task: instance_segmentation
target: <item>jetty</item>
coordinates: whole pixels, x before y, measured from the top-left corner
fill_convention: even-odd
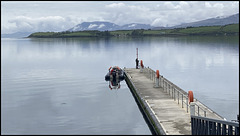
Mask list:
[[[136,68],[124,68],[125,80],[133,95],[151,131],[155,135],[199,135],[203,134],[206,135],[210,135],[214,134],[216,135],[223,134],[228,135],[232,134],[237,135],[239,134],[239,122],[232,122],[226,121],[226,119],[215,112],[198,100],[193,97],[194,91],[190,91],[186,92],[161,75],[158,70],[155,71],[148,67],[149,68],[144,67],[141,60],[140,69]]]

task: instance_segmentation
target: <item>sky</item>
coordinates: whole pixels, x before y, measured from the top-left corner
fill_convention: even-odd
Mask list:
[[[6,34],[18,32],[41,32],[52,31],[56,32],[61,31],[65,31],[83,22],[101,21],[105,21],[121,25],[132,23],[149,24],[156,27],[161,26],[171,26],[198,21],[219,16],[227,16],[239,13],[239,1],[1,1],[1,33]]]

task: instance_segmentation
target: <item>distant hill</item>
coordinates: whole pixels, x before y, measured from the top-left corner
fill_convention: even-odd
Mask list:
[[[154,28],[148,24],[142,24],[134,23],[128,24],[121,26],[117,25],[113,23],[107,22],[95,21],[93,22],[84,22],[75,26],[72,28],[66,31],[78,31],[93,30],[104,31],[108,30],[109,31],[121,30],[125,30],[142,29],[149,29]]]
[[[15,32],[17,33],[7,34],[1,34],[1,38],[20,38],[27,37],[32,33],[34,32]]]
[[[225,17],[220,17],[212,18],[200,21],[188,23],[180,24],[182,25],[177,25],[172,27],[168,27],[167,29],[177,28],[195,27],[204,26],[221,26],[229,24],[235,24],[239,23],[239,13],[229,16]],[[155,30],[162,29],[166,29],[166,28],[160,27],[162,28],[158,27],[152,28]]]

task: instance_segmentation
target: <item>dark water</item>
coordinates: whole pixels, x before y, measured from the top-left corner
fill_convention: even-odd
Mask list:
[[[110,90],[104,78],[110,66],[129,67],[135,67],[136,51],[137,47],[139,51],[139,59],[142,59],[145,66],[148,66],[155,70],[159,70],[162,75],[186,91],[192,90],[195,97],[228,120],[236,119],[239,109],[239,37],[163,37],[159,38],[155,37],[149,38],[124,38],[96,39],[92,38],[46,39],[1,39],[1,133],[4,134],[151,134],[151,133],[132,95],[124,80],[120,84],[120,89],[116,90]]]

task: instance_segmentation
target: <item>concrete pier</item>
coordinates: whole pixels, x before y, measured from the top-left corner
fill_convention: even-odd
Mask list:
[[[188,99],[187,93],[160,75],[160,79],[155,80],[155,73],[152,69],[148,68],[144,68],[143,70],[132,68],[124,68],[126,78],[126,82],[144,114],[150,124],[151,129],[155,134],[164,135],[191,135],[191,114],[198,116],[209,117],[224,120],[221,116],[214,112],[196,99],[194,97],[194,102],[190,105]],[[156,87],[156,81],[158,81],[160,86]],[[192,112],[190,114],[190,108]]]

